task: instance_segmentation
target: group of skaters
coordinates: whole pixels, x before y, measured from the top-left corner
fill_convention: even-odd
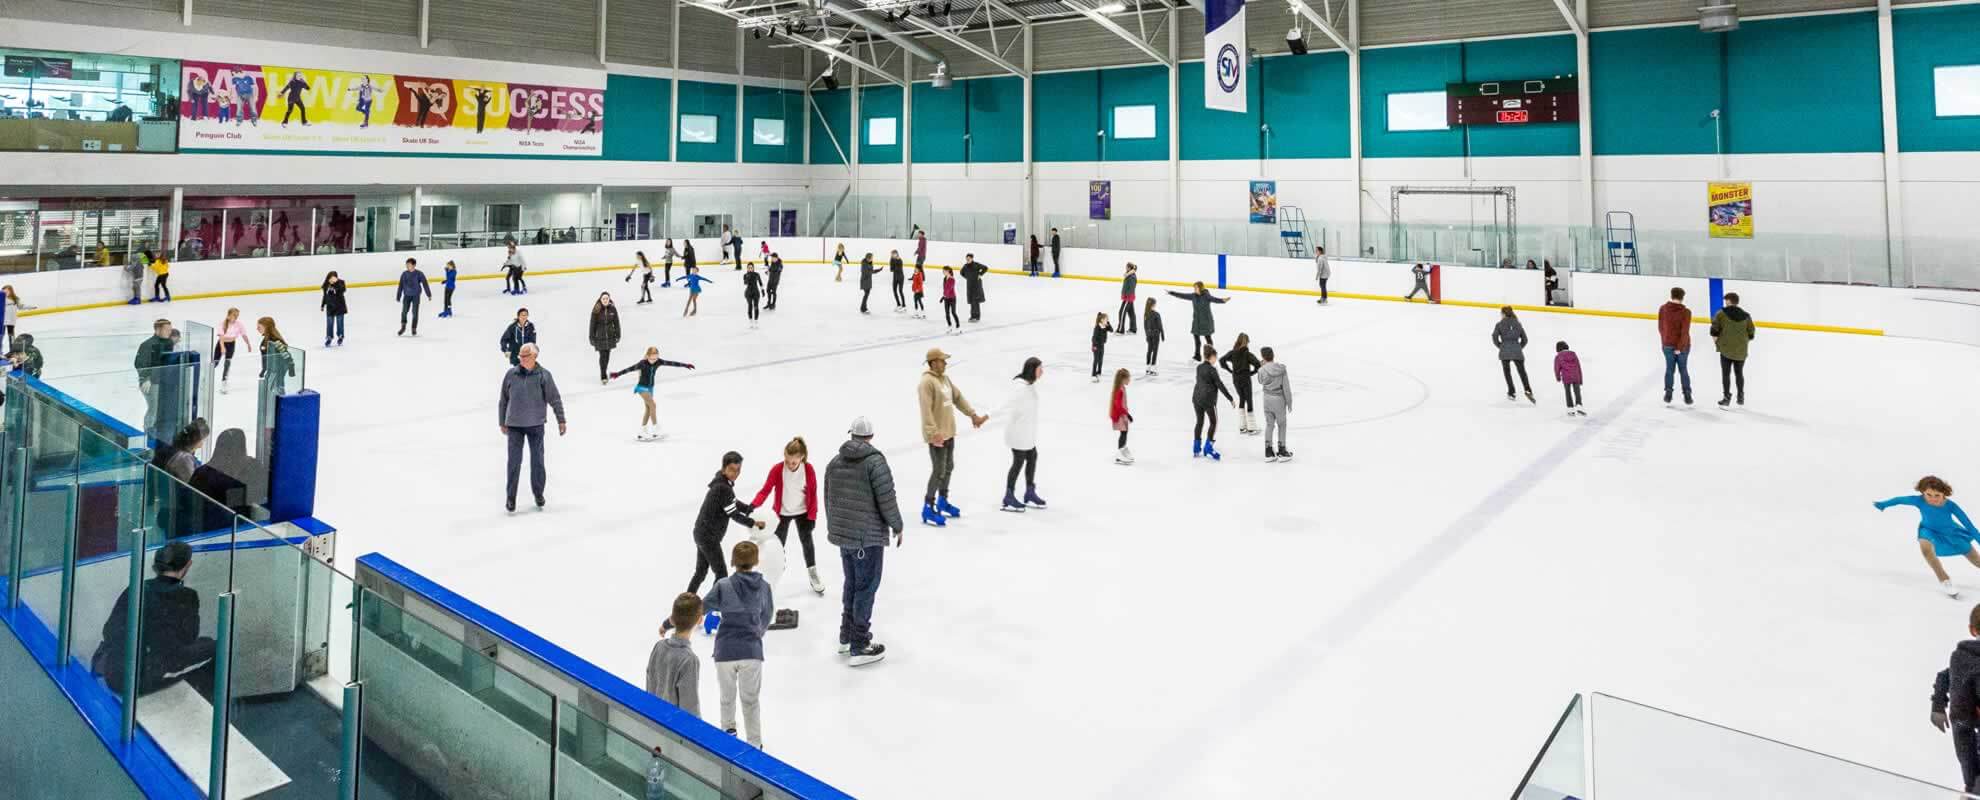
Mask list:
[[[1744,369],[1757,328],[1752,316],[1741,307],[1738,293],[1726,293],[1723,307],[1713,315],[1709,331],[1719,356],[1722,391],[1719,407],[1744,406],[1746,401]],[[1680,287],[1672,287],[1669,300],[1658,310],[1657,327],[1665,368],[1663,380],[1663,403],[1673,403],[1675,391],[1681,389],[1683,403],[1693,405],[1694,395],[1689,369],[1693,320],[1692,311],[1683,303],[1686,292]],[[1490,336],[1501,364],[1508,400],[1517,400],[1521,394],[1530,402],[1537,403],[1525,365],[1524,351],[1530,342],[1524,327],[1512,306],[1503,306]],[[1555,379],[1562,385],[1568,415],[1586,416],[1582,394],[1584,373],[1580,357],[1566,341],[1556,341],[1553,368]],[[1519,386],[1513,383],[1516,372]]]
[[[959,299],[966,300],[970,310],[968,321],[975,324],[981,321],[981,308],[986,299],[984,280],[990,269],[976,260],[973,253],[967,253],[962,267],[943,266],[940,294],[947,334],[960,334],[963,321],[957,310]],[[890,250],[886,269],[890,275],[896,314],[909,314],[910,291],[913,305],[911,315],[915,319],[927,319],[924,300],[928,278],[926,272],[927,244],[926,231],[918,228],[914,232],[914,264],[910,275],[899,250]],[[863,254],[858,265],[857,281],[861,291],[860,314],[870,314],[870,295],[874,287],[874,277],[882,270],[874,263],[874,253]],[[844,244],[839,243],[831,260],[835,268],[835,282],[842,281],[849,259]],[[959,296],[957,287],[958,271],[965,288]]]

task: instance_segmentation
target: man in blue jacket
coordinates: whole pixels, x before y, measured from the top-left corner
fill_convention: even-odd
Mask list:
[[[401,276],[396,294],[401,306],[401,325],[397,334],[402,336],[406,334],[408,317],[410,315],[412,335],[417,336],[419,304],[423,293],[425,298],[430,299],[432,294],[425,275],[417,268],[415,259],[408,258]]]

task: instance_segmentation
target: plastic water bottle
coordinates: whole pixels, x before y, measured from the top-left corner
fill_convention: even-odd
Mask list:
[[[664,784],[669,768],[661,755],[660,748],[655,747],[645,778],[645,800],[666,800],[667,794]]]

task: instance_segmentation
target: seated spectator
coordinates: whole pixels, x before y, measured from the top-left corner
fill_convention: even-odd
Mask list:
[[[183,583],[190,566],[193,549],[183,541],[170,541],[155,553],[153,564],[154,577],[143,584],[140,637],[141,657],[138,662],[138,692],[143,695],[168,686],[174,681],[186,680],[203,696],[212,701],[213,676],[211,664],[217,648],[214,639],[199,636],[201,600],[197,592]],[[92,671],[104,678],[111,689],[120,691],[125,679],[124,666],[128,641],[128,588],[116,600],[102,630],[102,642],[91,658]]]

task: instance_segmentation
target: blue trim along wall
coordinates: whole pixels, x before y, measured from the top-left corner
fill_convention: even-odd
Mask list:
[[[1898,104],[1898,137],[1901,151],[1919,152],[1980,150],[1980,116],[1938,117],[1935,109],[1933,73],[1934,67],[1980,64],[1980,5],[1901,10],[1893,14],[1894,61]]]
[[[815,112],[807,111],[815,130],[810,143],[810,163],[820,165],[848,165],[853,144],[849,138],[850,91],[845,89],[830,91],[813,91],[812,102],[817,108]]]
[[[902,143],[908,134],[901,122],[903,103],[903,92],[899,86],[861,87],[859,136],[860,146],[860,164],[897,164],[902,162]],[[893,118],[895,145],[875,145],[871,137],[871,120]]]
[[[669,130],[670,110],[669,81],[664,79],[608,73],[607,81],[605,118],[610,121],[604,129],[603,155],[607,160],[663,161],[668,160],[672,135]]]
[[[803,91],[755,86],[744,86],[744,131],[743,160],[748,163],[803,164],[805,155],[804,100]],[[782,119],[784,123],[784,145],[761,145],[756,143],[754,133],[756,120],[764,118]]]
[[[729,84],[717,84],[683,80],[679,85],[680,115],[707,115],[718,117],[717,141],[712,143],[682,141],[678,145],[678,160],[685,162],[735,162],[736,98],[737,86]]]

